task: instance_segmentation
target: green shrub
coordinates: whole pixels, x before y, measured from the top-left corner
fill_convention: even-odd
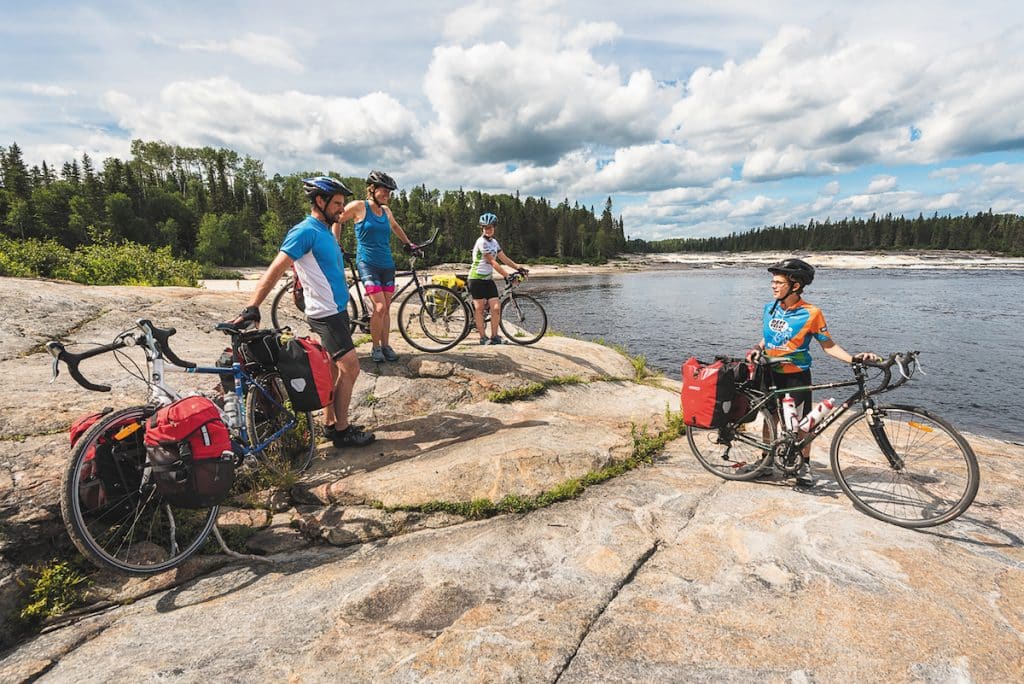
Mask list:
[[[70,256],[70,250],[51,239],[44,241],[36,240],[16,241],[0,238],[0,276],[19,277],[53,277],[53,273],[66,263]]]
[[[198,263],[174,258],[170,247],[154,248],[128,242],[117,244],[95,244],[82,247],[73,252],[52,240],[43,241],[35,240],[18,241],[0,240],[0,275],[16,277],[37,277],[62,279],[90,285],[181,286],[196,287],[203,271]]]
[[[29,596],[29,603],[23,607],[18,616],[28,626],[37,625],[48,618],[63,614],[81,602],[81,585],[87,582],[87,578],[66,561],[56,561],[40,569]]]

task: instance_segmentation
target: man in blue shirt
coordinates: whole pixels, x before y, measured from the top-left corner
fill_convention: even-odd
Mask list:
[[[352,195],[351,191],[337,179],[321,176],[302,180],[304,191],[311,203],[310,215],[291,229],[284,238],[279,252],[259,281],[248,305],[232,323],[239,324],[246,321],[260,322],[259,306],[273,289],[286,269],[292,267],[304,287],[305,311],[311,328],[319,335],[324,346],[334,359],[335,390],[333,403],[323,408],[326,432],[335,447],[364,446],[374,441],[375,436],[348,423],[348,412],[354,385],[360,368],[350,330],[347,310],[348,290],[344,272],[342,252],[330,229],[344,209],[346,197]]]

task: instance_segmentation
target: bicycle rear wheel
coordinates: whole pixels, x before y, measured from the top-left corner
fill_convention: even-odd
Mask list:
[[[285,285],[278,290],[274,297],[271,308],[271,320],[274,328],[281,329],[288,327],[297,335],[309,335],[310,328],[303,311],[297,306],[293,296],[293,289],[294,281],[289,280]]]
[[[215,524],[218,508],[189,509],[173,506],[164,501],[150,481],[143,441],[146,414],[145,407],[134,407],[110,413],[99,420],[80,438],[72,450],[70,463],[63,476],[61,490],[61,511],[69,536],[82,554],[95,565],[134,575],[151,575],[176,567],[200,549]]]
[[[534,297],[524,294],[511,294],[506,298],[502,300],[500,314],[500,327],[508,339],[518,344],[524,345],[533,344],[542,338],[547,328],[547,317],[544,308]]]
[[[457,292],[439,285],[426,285],[419,289],[415,289],[404,298],[398,310],[398,325],[400,333],[407,343],[419,350],[433,353],[445,351],[455,346],[467,336],[469,331],[470,319],[465,306]]]
[[[853,416],[840,426],[831,444],[830,463],[840,486],[861,512],[882,521],[907,528],[922,528],[949,522],[964,512],[973,502],[979,486],[979,470],[975,456],[968,442],[946,422],[922,409],[908,406],[876,406],[874,412],[881,423],[872,430],[871,419],[863,412]],[[895,463],[884,452],[891,447]]]
[[[772,463],[771,450],[767,447],[775,440],[776,432],[775,422],[768,411],[762,409],[756,419],[748,423],[730,424],[720,429],[705,429],[687,426],[686,430],[688,443],[692,452],[702,466],[711,473],[726,480],[749,481],[757,478]]]
[[[250,386],[246,394],[245,411],[246,426],[251,447],[255,447],[274,438],[264,449],[256,454],[257,459],[271,471],[280,476],[304,471],[308,468],[315,453],[315,431],[314,420],[311,412],[294,411],[282,378],[275,370],[256,377],[257,386]],[[295,425],[286,429],[288,423],[293,421]]]

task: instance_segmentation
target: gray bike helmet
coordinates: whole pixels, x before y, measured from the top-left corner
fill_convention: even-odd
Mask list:
[[[391,176],[383,172],[377,170],[373,170],[369,174],[366,180],[366,184],[387,188],[388,190],[395,191],[397,188],[397,184]]]

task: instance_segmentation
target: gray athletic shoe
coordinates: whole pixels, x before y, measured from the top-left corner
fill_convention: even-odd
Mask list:
[[[798,487],[811,488],[815,486],[816,480],[810,470],[809,463],[804,461],[795,475],[795,482]]]
[[[392,362],[397,361],[399,357],[397,353],[389,345],[385,345],[380,348],[383,354],[383,358],[387,361]]]
[[[504,344],[504,339],[499,336],[495,336],[490,338],[490,342],[488,342],[492,345],[497,345]]]
[[[489,339],[485,337],[481,337],[479,343],[481,345],[485,345],[489,344]]]
[[[380,347],[374,347],[371,353],[371,357],[372,361],[379,363],[383,363],[385,360],[385,355]]]

